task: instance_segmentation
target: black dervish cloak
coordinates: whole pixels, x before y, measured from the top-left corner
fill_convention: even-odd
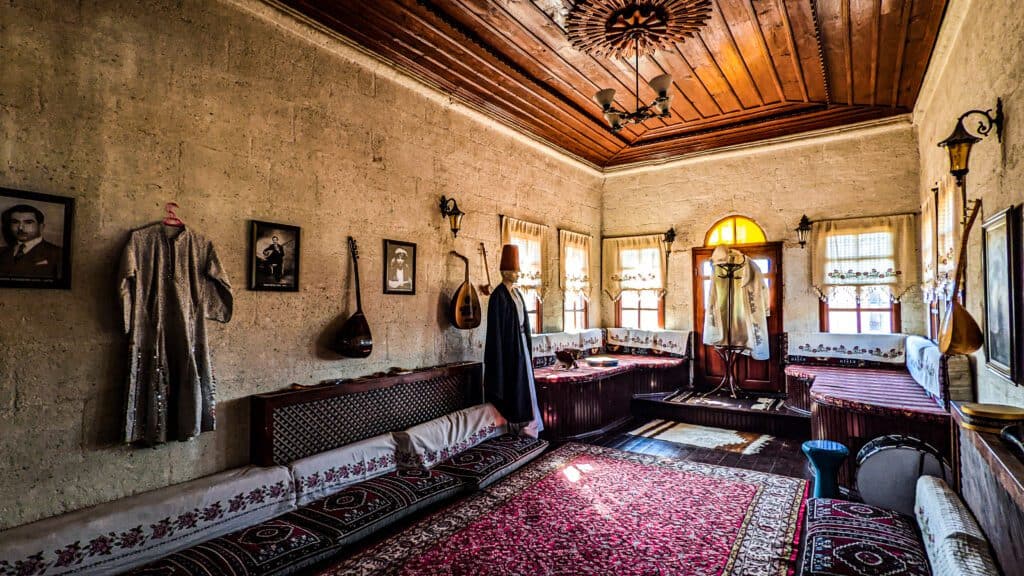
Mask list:
[[[492,403],[509,422],[518,423],[531,421],[534,417],[529,386],[529,376],[532,369],[532,346],[528,315],[524,314],[523,324],[525,329],[526,348],[524,352],[519,334],[520,328],[515,299],[504,284],[499,284],[489,298],[487,328],[484,361],[484,380],[485,400]]]

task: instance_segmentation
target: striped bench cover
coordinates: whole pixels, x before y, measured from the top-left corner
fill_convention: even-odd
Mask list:
[[[918,420],[941,422],[948,421],[949,414],[905,371],[896,370],[815,366],[796,364],[785,367],[786,374],[795,377],[814,380],[809,394],[816,403],[864,413],[891,416],[902,416]]]

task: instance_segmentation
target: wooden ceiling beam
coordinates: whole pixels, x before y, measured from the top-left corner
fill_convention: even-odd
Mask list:
[[[374,52],[403,70],[502,123],[599,166],[622,165],[896,114],[913,108],[948,0],[716,0],[709,24],[691,39],[642,59],[636,71],[632,61],[597,59],[573,48],[561,26],[541,8],[540,0],[374,0],[279,0]],[[643,106],[656,97],[646,82],[663,72],[672,75],[672,116],[610,133],[591,92],[606,87],[617,89],[617,106],[632,111],[637,90]],[[634,84],[637,77],[643,81],[638,91]]]

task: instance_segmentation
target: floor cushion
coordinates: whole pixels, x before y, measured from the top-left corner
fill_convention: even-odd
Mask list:
[[[931,574],[925,551],[913,519],[900,513],[864,504],[832,499],[810,499],[808,503],[806,519],[806,539],[802,574],[806,576],[818,575],[823,576],[927,576]]]
[[[330,555],[337,547],[330,533],[318,529],[293,513],[289,513],[282,516],[236,532],[205,542],[175,553],[129,572],[126,576],[278,576],[285,574],[292,574]]]
[[[274,519],[198,545],[171,555],[131,572],[131,576],[225,575],[230,576],[278,576],[299,572],[304,568],[329,556],[341,547],[354,542],[423,508],[466,489],[464,481],[439,471],[414,469],[396,471],[361,482]]]
[[[541,453],[549,445],[546,441],[522,436],[506,434],[492,439],[452,457],[438,465],[435,469],[470,482],[477,489],[485,487],[523,466]]]
[[[315,526],[317,530],[328,532],[338,546],[351,543],[437,502],[469,490],[469,486],[460,479],[438,470],[402,469],[356,484],[330,496],[316,501],[295,511],[294,516],[302,519],[303,525]]]

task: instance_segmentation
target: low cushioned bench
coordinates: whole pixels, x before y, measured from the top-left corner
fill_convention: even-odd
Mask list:
[[[944,576],[995,576],[999,574],[985,538],[970,512],[943,480],[923,475],[916,484],[915,517],[865,504],[833,499],[810,499],[807,506],[802,571],[803,576],[860,576],[869,575]]]
[[[297,573],[338,553],[341,549],[432,505],[491,484],[541,454],[548,444],[543,441],[506,435],[506,422],[493,406],[479,402],[481,364],[467,364],[334,385],[258,396],[253,399],[253,458],[268,466],[250,466],[52,518],[0,533],[0,575],[115,574],[129,569],[132,575],[276,575]]]
[[[875,437],[892,434],[913,436],[934,446],[949,460],[951,453],[948,401],[972,395],[967,357],[944,357],[935,344],[919,336],[836,334],[789,334],[786,373],[791,397],[798,397],[805,389],[812,420],[812,438],[838,441],[849,448],[852,457],[839,469],[840,484],[852,486],[854,461],[859,450]]]
[[[647,331],[617,328],[587,330],[577,333],[553,333],[535,335],[533,341],[534,373],[540,407],[544,416],[545,436],[558,441],[579,440],[605,433],[626,423],[631,419],[630,404],[634,395],[673,391],[689,384],[688,360],[685,355],[689,333],[674,331]],[[578,368],[569,370],[557,365],[555,353],[567,349],[582,350],[585,357],[596,354],[615,358],[619,365],[608,367],[593,367],[580,360]]]

